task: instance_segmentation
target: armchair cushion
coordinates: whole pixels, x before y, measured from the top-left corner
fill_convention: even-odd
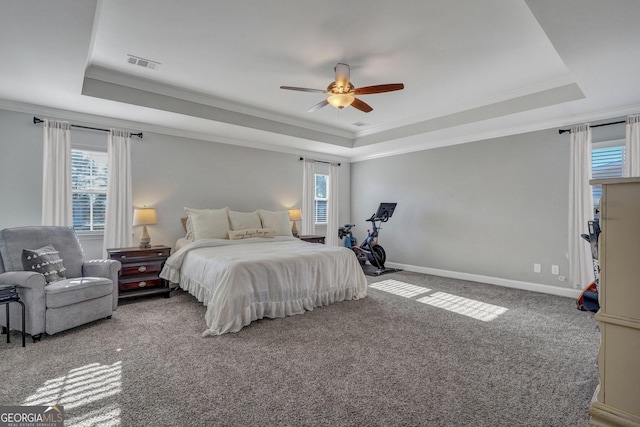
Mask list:
[[[102,277],[111,279],[114,285],[113,290],[113,298],[112,307],[113,311],[117,311],[119,293],[118,288],[118,283],[119,273],[121,269],[121,263],[117,260],[89,260],[84,262],[83,267],[83,276],[86,277],[90,276],[93,277]]]
[[[111,295],[113,291],[113,283],[110,279],[97,277],[80,277],[82,278],[65,279],[50,284],[45,288],[46,308],[57,308],[67,306],[107,295]]]
[[[48,284],[59,280],[66,279],[65,272],[66,270],[63,264],[63,260],[59,257],[59,253],[52,245],[48,245],[41,248],[33,250],[29,249],[23,249],[22,254],[22,262],[24,270],[37,272],[43,274],[47,283]]]

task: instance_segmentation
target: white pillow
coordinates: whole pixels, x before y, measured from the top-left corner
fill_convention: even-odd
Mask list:
[[[211,238],[228,239],[229,224],[228,215],[229,208],[217,209],[194,209],[185,207],[193,232],[193,239],[196,240]]]
[[[258,211],[262,224],[262,228],[272,228],[274,231],[276,236],[292,236],[291,225],[288,211],[269,211],[260,209]]]
[[[230,211],[228,213],[231,230],[261,229],[262,227],[260,217],[257,211],[246,213],[244,212]]]
[[[275,237],[275,233],[273,229],[253,228],[252,229],[236,230],[229,230],[228,234],[230,240],[237,240],[250,238],[255,237],[267,238],[271,238]]]
[[[186,232],[185,238],[191,240],[193,240],[193,230],[190,218],[188,216],[186,217],[181,218],[181,220],[183,227]]]

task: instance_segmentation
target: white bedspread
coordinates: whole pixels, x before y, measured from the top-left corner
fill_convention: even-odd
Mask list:
[[[277,237],[273,238],[255,238],[240,240],[202,239],[184,246],[168,259],[160,277],[175,283],[193,295],[207,307],[205,318],[208,328],[202,335],[218,335],[230,332],[236,332],[253,321],[264,317],[273,318],[301,314],[306,310],[344,300],[356,300],[366,297],[367,281],[353,252],[346,248],[305,242],[295,238]]]

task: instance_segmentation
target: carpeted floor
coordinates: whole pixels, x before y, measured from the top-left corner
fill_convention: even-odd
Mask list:
[[[65,425],[172,426],[588,426],[587,408],[598,381],[596,363],[599,335],[592,313],[578,311],[571,299],[407,272],[401,272],[368,279],[371,284],[388,290],[369,288],[367,299],[339,303],[289,318],[257,321],[237,333],[203,338],[205,307],[185,292],[175,290],[170,298],[152,297],[124,302],[112,318],[42,339],[21,349],[19,334],[13,331],[11,345],[0,336],[0,405],[64,405],[67,416]]]

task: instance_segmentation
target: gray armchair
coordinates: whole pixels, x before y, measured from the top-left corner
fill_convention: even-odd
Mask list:
[[[69,227],[34,226],[4,229],[0,231],[0,284],[18,284],[18,295],[25,305],[26,320],[25,328],[35,341],[41,338],[42,333],[53,334],[103,318],[110,318],[118,303],[118,276],[121,266],[120,261],[108,260],[100,260],[84,261],[82,249],[74,230]],[[32,271],[24,271],[22,255],[24,249],[33,250],[41,248],[51,244],[57,250],[66,270],[64,279],[47,284],[43,274]],[[16,325],[21,325],[20,310],[10,310],[12,328]],[[0,307],[0,324],[6,328],[6,305]]]

